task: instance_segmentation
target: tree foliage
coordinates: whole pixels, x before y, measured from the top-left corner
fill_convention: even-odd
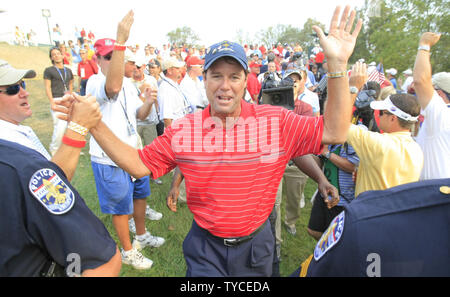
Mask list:
[[[170,43],[175,43],[178,45],[187,44],[185,45],[194,46],[200,40],[198,36],[190,27],[185,26],[181,28],[176,28],[176,29],[167,33],[167,37],[168,37]]]
[[[401,0],[371,1],[366,0],[365,5],[357,12],[364,22],[363,28],[358,38],[354,53],[350,62],[354,62],[360,58],[364,58],[368,61],[382,62],[386,68],[395,68],[402,71],[413,67],[421,34],[428,31],[435,32],[443,32],[441,39],[432,49],[432,63],[434,72],[450,70],[449,39],[448,33],[450,29],[450,5],[448,0],[411,0],[407,1]],[[376,5],[376,12],[372,10]]]

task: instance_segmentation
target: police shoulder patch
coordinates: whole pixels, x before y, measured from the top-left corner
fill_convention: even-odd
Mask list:
[[[75,200],[75,195],[54,170],[46,168],[45,169],[41,169],[35,172],[32,176],[29,183],[29,189],[32,195],[52,214],[59,215],[66,213],[73,207]]]
[[[317,261],[324,255],[334,246],[337,244],[341,237],[344,229],[345,213],[343,210],[338,216],[336,216],[330,224],[327,230],[323,234],[319,241],[318,241],[314,251],[314,259]]]

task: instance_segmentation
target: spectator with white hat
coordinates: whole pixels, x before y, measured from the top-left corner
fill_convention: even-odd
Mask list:
[[[396,88],[397,90],[397,81],[395,77],[397,73],[397,70],[394,68],[389,68],[391,69],[387,69],[386,72],[388,74],[388,78],[395,90]]]
[[[175,57],[171,57],[163,61],[162,66],[163,75],[162,77],[162,81],[159,87],[158,98],[158,102],[160,109],[160,117],[164,122],[165,127],[171,126],[172,122],[194,111],[194,108],[182,92],[178,83],[182,76],[183,67],[186,66],[184,62],[179,60]]]
[[[408,89],[413,81],[413,79],[412,74],[413,74],[411,69],[406,69],[408,70],[403,71],[404,77],[405,75],[405,80],[403,84],[402,85],[401,89],[403,93],[408,93]]]
[[[446,72],[441,72],[432,76],[432,70],[430,60],[430,48],[439,41],[440,34],[426,32],[421,37],[419,43],[419,49],[416,58],[413,75],[415,91],[422,110],[421,112],[425,119],[419,131],[417,141],[423,150],[424,156],[424,166],[420,176],[421,180],[431,179],[446,178],[450,178],[450,111],[449,107],[450,79],[450,73]]]

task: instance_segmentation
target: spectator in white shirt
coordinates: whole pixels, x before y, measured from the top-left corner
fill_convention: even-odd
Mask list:
[[[203,60],[196,56],[192,56],[186,61],[187,67],[187,73],[181,82],[180,85],[181,90],[188,100],[198,109],[204,109],[209,103],[206,94],[203,82],[198,77],[202,75],[204,60]]]

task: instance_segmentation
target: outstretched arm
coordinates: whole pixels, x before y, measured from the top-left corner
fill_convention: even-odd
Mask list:
[[[104,152],[113,160],[115,164],[127,172],[133,177],[138,179],[150,175],[150,171],[143,162],[140,157],[137,149],[123,142],[102,122],[90,130],[90,132]]]
[[[351,32],[356,14],[353,9],[349,15],[350,7],[346,6],[339,21],[340,8],[338,5],[331,20],[330,29],[327,37],[318,26],[312,27],[319,37],[321,46],[324,50],[329,70],[328,77],[328,100],[327,107],[324,113],[324,128],[322,144],[336,144],[345,142],[348,129],[350,125],[352,108],[352,101],[350,97],[349,87],[347,75],[347,62],[352,53],[356,43],[356,39],[362,26],[362,20],[358,20],[355,29]]]
[[[433,95],[434,89],[432,83],[432,70],[430,60],[430,51],[428,50],[419,49],[417,54],[413,72],[414,87],[417,97],[422,109],[425,109],[431,99]],[[421,37],[419,42],[419,46],[430,47],[437,43],[440,37],[440,34],[425,32]]]

